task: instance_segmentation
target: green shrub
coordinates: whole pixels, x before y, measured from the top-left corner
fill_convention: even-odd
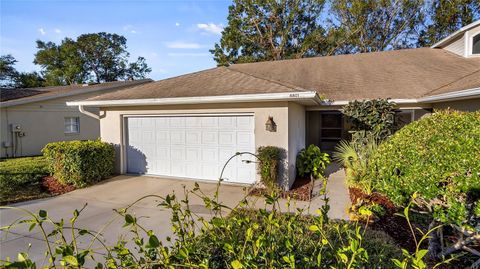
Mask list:
[[[351,121],[353,129],[354,137],[362,134],[360,132],[373,133],[377,139],[382,140],[392,134],[395,128],[395,110],[394,112],[395,103],[391,102],[387,99],[372,99],[374,100],[352,101],[342,108],[342,113]]]
[[[278,183],[279,167],[279,163],[282,157],[282,149],[272,146],[267,146],[263,147],[259,147],[257,151],[257,156],[259,160],[258,169],[262,182],[266,187],[271,189],[276,187]]]
[[[3,194],[26,187],[26,186],[40,184],[43,177],[48,175],[50,172],[47,162],[44,157],[25,157],[23,158],[6,159],[0,161],[0,193]]]
[[[363,143],[359,144],[353,141],[349,141],[343,140],[337,145],[333,154],[333,159],[344,167],[346,171],[346,176],[347,182],[350,186],[359,187],[369,193],[371,192],[371,181],[366,176],[368,169],[368,163],[370,158],[376,150],[378,146],[377,141],[371,133],[364,139]]]
[[[76,187],[83,187],[101,180],[109,176],[113,173],[115,158],[115,150],[113,145],[99,141],[67,141],[63,142],[56,142],[47,144],[42,151],[48,161],[53,173],[54,177],[64,184],[74,185]]]
[[[326,153],[321,152],[320,148],[312,144],[305,149],[302,149],[297,156],[296,165],[299,176],[310,176],[314,178],[320,178],[323,174],[327,166],[330,162],[329,155]]]
[[[475,226],[480,222],[480,112],[441,111],[407,125],[379,146],[369,162],[368,176],[373,182],[373,187],[378,191],[386,195],[397,205],[405,206],[414,193],[418,194],[418,199],[425,208],[430,208],[436,219],[444,223]]]

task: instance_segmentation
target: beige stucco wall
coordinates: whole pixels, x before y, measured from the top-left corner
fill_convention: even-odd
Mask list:
[[[288,187],[291,187],[294,182],[296,175],[296,167],[295,165],[298,152],[306,146],[306,120],[305,107],[301,105],[294,103],[290,102],[288,105],[288,139],[289,143],[288,150],[288,163],[289,179],[290,179]]]
[[[461,100],[448,102],[438,103],[433,103],[432,106],[435,110],[442,109],[448,109],[448,108],[456,110],[465,111],[479,111],[480,109],[480,97],[475,99]]]
[[[13,143],[12,136],[10,129],[10,124],[21,124],[25,137],[20,138],[18,145],[17,156],[27,156],[40,155],[43,147],[48,143],[58,141],[78,140],[97,139],[100,135],[100,130],[99,121],[80,113],[77,107],[69,107],[65,105],[67,101],[79,100],[90,97],[99,93],[79,95],[50,100],[9,107],[2,107],[0,111],[0,130],[0,137],[1,157],[12,156],[12,148],[7,149],[3,147],[3,142],[8,142]],[[64,117],[80,117],[80,134],[64,134]],[[98,111],[93,109],[92,112]]]
[[[254,114],[255,126],[255,147],[266,146],[274,146],[279,147],[285,150],[287,159],[291,156],[296,156],[298,146],[304,139],[304,132],[301,139],[292,141],[289,140],[289,122],[300,121],[304,124],[304,113],[301,106],[297,105],[290,105],[286,102],[267,102],[263,103],[244,103],[222,104],[186,105],[150,106],[128,107],[119,107],[101,108],[100,132],[102,140],[108,142],[118,145],[116,170],[120,173],[126,173],[126,168],[124,155],[125,143],[123,136],[123,120],[125,116],[132,115],[146,115],[185,114],[235,113],[250,113]],[[282,173],[282,180],[281,184],[285,186],[292,186],[294,179],[294,168],[285,163]],[[265,129],[265,124],[269,116],[272,116],[277,126],[277,132],[270,132]],[[294,114],[290,115],[289,110],[290,106],[295,110]],[[289,152],[290,150],[294,150],[290,156]]]

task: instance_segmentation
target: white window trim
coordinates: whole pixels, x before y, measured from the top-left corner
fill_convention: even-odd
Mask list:
[[[77,117],[73,116],[75,117],[64,117],[64,132],[66,135],[79,134],[80,132],[80,117],[76,116]],[[71,125],[74,126],[76,125],[77,127],[76,131],[68,131],[66,127]],[[70,121],[73,119],[75,119],[75,122]],[[67,123],[67,119],[71,120]]]
[[[465,32],[465,53],[466,57],[480,57],[480,54],[473,54],[473,40],[476,36],[480,35],[480,28],[478,29],[473,29],[469,31]]]

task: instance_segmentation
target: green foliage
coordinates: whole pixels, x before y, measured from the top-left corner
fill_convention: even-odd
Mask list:
[[[476,0],[434,0],[428,2],[427,17],[429,22],[423,30],[420,33],[418,45],[422,47],[428,47],[436,43],[462,27],[480,19],[480,1]]]
[[[461,112],[448,110],[438,112],[407,125],[378,147],[369,162],[368,176],[376,190],[386,195],[397,205],[405,206],[414,193],[418,193],[417,204],[433,212],[435,218],[444,223],[475,227],[479,224],[480,216],[479,212],[474,210],[480,205],[480,112]]]
[[[358,136],[365,137],[370,133],[380,140],[384,139],[393,133],[395,126],[395,113],[394,111],[395,103],[391,102],[387,99],[372,99],[374,100],[352,101],[342,108],[342,112],[351,122],[353,126],[353,132],[361,132],[356,135]]]
[[[261,178],[262,182],[267,188],[272,189],[277,188],[279,172],[279,167],[283,152],[280,148],[272,146],[266,146],[264,147],[259,147],[258,150],[257,156],[259,160],[258,168]]]
[[[99,141],[67,141],[63,142],[55,142],[47,144],[42,151],[48,162],[53,172],[54,177],[64,184],[74,185],[76,187],[84,187],[99,181],[108,177],[113,173],[115,158],[115,150],[112,144]]]
[[[52,42],[37,41],[37,47],[38,51],[35,55],[34,63],[42,66],[47,85],[67,85],[77,83],[84,83],[92,79],[98,83],[130,78],[144,78],[151,70],[146,63],[145,58],[139,56],[136,62],[128,62],[129,55],[126,44],[126,38],[120,35],[101,32],[100,33],[86,34],[81,35],[75,40],[70,38],[66,38],[58,45]]]
[[[346,169],[346,177],[348,185],[355,187],[359,187],[368,193],[371,193],[371,180],[366,177],[368,168],[369,159],[375,152],[378,147],[378,143],[373,134],[369,134],[361,141],[357,140],[351,141],[347,141],[343,140],[337,145],[333,154],[333,159],[340,164]]]
[[[43,177],[49,175],[50,171],[46,159],[43,157],[26,157],[22,158],[6,159],[0,161],[0,196],[2,197],[1,201],[11,192],[34,185],[40,185]]]
[[[303,149],[298,153],[296,163],[297,170],[299,175],[303,177],[304,176],[311,176],[317,179],[323,176],[323,174],[327,166],[330,162],[329,155],[326,153],[321,152],[320,148],[312,144],[305,149]]]
[[[331,7],[332,21],[337,25],[329,31],[337,49],[337,53],[362,53],[380,51],[409,47],[413,45],[417,36],[417,29],[421,24],[423,20],[423,0],[406,0],[398,1],[388,0],[384,1],[372,0],[334,0]]]
[[[218,65],[227,65],[235,63],[239,63],[298,58],[323,54],[325,43],[323,36],[324,30],[318,19],[322,12],[325,0],[301,1],[288,0],[274,1],[256,1],[235,0],[229,8],[228,23],[223,30],[221,40],[211,51]]]
[[[5,88],[25,88],[40,87],[44,86],[44,81],[42,77],[36,72],[19,72],[15,69],[14,65],[18,62],[12,55],[2,55],[0,58],[0,87]]]

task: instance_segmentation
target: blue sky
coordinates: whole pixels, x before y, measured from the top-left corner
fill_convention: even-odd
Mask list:
[[[127,38],[127,46],[133,60],[140,56],[144,56],[152,70],[150,77],[154,79],[160,79],[213,67],[216,65],[209,51],[220,38],[220,31],[226,23],[230,1],[132,1],[116,0],[106,1],[76,0],[72,1],[64,0],[37,1],[33,0],[0,0],[1,19],[0,30],[0,54],[12,54],[18,61],[16,68],[20,71],[28,71],[41,70],[33,62],[36,49],[35,41],[39,39],[45,41],[59,42],[66,37],[75,38],[82,33],[107,32],[121,34]]]

